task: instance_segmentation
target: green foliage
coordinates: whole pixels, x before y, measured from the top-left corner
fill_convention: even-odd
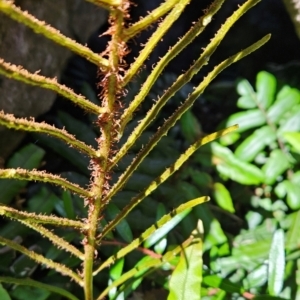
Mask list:
[[[203,299],[216,299],[209,296],[215,288],[221,289],[214,292],[214,297],[224,298],[231,294],[233,298],[236,292],[246,298],[255,295],[254,299],[296,299],[299,294],[299,281],[295,281],[294,273],[297,268],[300,254],[296,245],[299,245],[299,210],[300,206],[299,173],[300,160],[298,142],[300,127],[299,119],[300,105],[300,91],[287,85],[277,87],[277,82],[273,74],[263,71],[257,75],[255,88],[246,80],[242,80],[237,83],[238,100],[237,105],[242,111],[233,114],[220,125],[227,126],[236,122],[240,124],[238,130],[199,150],[191,160],[187,178],[203,189],[208,188],[208,193],[219,209],[220,221],[224,229],[227,221],[240,223],[233,213],[240,215],[241,210],[246,211],[247,229],[243,229],[231,242],[228,238],[209,244],[209,235],[214,230],[205,228],[206,236],[204,240],[204,247],[209,257],[203,279],[202,295],[208,295]],[[181,132],[190,136],[195,128],[188,129],[186,123]],[[208,177],[205,181],[197,178],[205,172]],[[212,175],[211,170],[215,165],[219,176]],[[194,169],[201,166],[202,174]]]
[[[148,111],[137,121],[133,117],[137,109],[144,101],[167,64],[197,37],[211,21],[213,16],[221,7],[225,0],[215,0],[185,35],[159,60],[151,73],[134,94],[125,108],[122,102],[127,87],[157,44],[183,11],[189,0],[168,0],[137,23],[127,26],[129,1],[105,0],[92,2],[109,10],[111,39],[104,54],[100,55],[66,37],[50,26],[17,8],[11,1],[0,0],[0,11],[95,64],[102,71],[100,105],[95,103],[95,98],[87,85],[83,86],[83,97],[55,81],[0,60],[0,74],[28,84],[45,88],[56,92],[89,113],[94,129],[64,112],[59,112],[57,116],[59,127],[37,122],[32,119],[22,119],[0,112],[0,124],[12,129],[33,132],[39,141],[71,163],[76,171],[54,174],[42,170],[41,161],[45,152],[34,145],[29,145],[15,154],[8,163],[7,168],[0,170],[0,176],[4,181],[5,194],[2,202],[9,205],[0,205],[0,214],[13,220],[1,228],[1,267],[4,275],[0,279],[14,299],[22,299],[30,294],[39,299],[83,299],[125,298],[137,288],[144,278],[158,269],[170,271],[175,268],[170,281],[170,299],[185,297],[185,288],[190,292],[188,296],[198,300],[201,291],[205,294],[207,288],[201,288],[202,277],[205,284],[211,281],[202,276],[202,249],[210,252],[212,258],[229,254],[229,244],[219,222],[208,207],[198,205],[209,200],[205,195],[212,183],[210,176],[194,167],[188,167],[178,174],[178,179],[170,177],[193,157],[195,166],[204,159],[208,164],[207,156],[197,150],[202,146],[237,129],[237,125],[203,136],[200,125],[189,109],[215,77],[227,67],[259,48],[269,40],[270,34],[217,65],[190,93],[165,122],[152,131],[147,129],[170,98],[190,81],[208,61],[233,24],[260,0],[248,0],[228,18],[190,68],[175,79]],[[262,171],[215,141],[212,145],[212,161],[223,178],[229,178],[243,184],[259,184],[267,180],[273,183],[293,162],[289,159],[274,170],[274,161],[284,156],[275,148]],[[123,59],[127,52],[126,42],[167,14],[134,62],[124,72]],[[262,108],[274,108],[269,116],[274,122],[284,118],[282,103],[271,105],[272,97],[263,80],[257,87]],[[214,194],[221,208],[230,212],[234,211],[233,199],[223,183],[216,181],[213,185]],[[191,144],[183,149],[176,148],[176,141],[166,136],[180,118],[183,133]],[[241,132],[246,129],[261,125],[265,117],[260,108],[249,111],[256,120],[250,124],[242,114],[231,118],[241,122]],[[29,184],[26,204],[13,202],[29,181],[36,181],[31,192]],[[281,275],[270,271],[273,280],[269,285],[271,294],[279,294]],[[206,233],[204,246],[202,242],[203,230],[193,231],[201,218]],[[46,276],[39,280],[30,278],[38,267]],[[250,88],[242,88],[243,96],[249,97]],[[276,262],[282,257],[275,253],[271,256]],[[175,226],[180,222],[182,230],[177,234]],[[269,250],[262,244],[264,252],[260,252],[261,258]],[[165,277],[159,276],[156,281],[166,283]],[[294,131],[287,124],[282,131]],[[280,188],[288,193],[288,183]],[[2,296],[7,298],[5,290],[1,289]],[[264,104],[266,94],[271,100]],[[231,283],[223,284],[232,290]],[[274,175],[272,179],[268,179],[269,172]],[[212,267],[213,272],[219,272],[218,268]]]

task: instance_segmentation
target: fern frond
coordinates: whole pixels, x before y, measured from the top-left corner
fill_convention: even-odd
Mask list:
[[[43,171],[32,170],[28,170],[17,168],[19,169],[0,169],[0,178],[13,179],[23,180],[30,181],[37,181],[54,184],[64,189],[67,189],[83,198],[88,198],[91,196],[88,191],[80,187],[76,184],[70,182],[65,179],[61,178],[60,176],[51,174]]]
[[[106,69],[109,65],[108,61],[99,55],[90,50],[89,48],[78,43],[72,39],[67,37],[51,26],[46,24],[45,22],[37,19],[32,15],[25,11],[23,11],[14,5],[13,1],[5,0],[0,0],[0,11],[7,15],[14,20],[23,24],[33,29],[36,33],[44,35],[47,38],[77,54],[85,58],[89,61],[101,68]]]

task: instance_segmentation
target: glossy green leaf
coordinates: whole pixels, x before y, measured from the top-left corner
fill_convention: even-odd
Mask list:
[[[276,81],[275,77],[271,74],[265,71],[260,71],[262,72],[259,72],[256,78],[256,88],[257,92],[256,96],[257,96],[258,105],[264,109],[265,109],[269,108],[272,103],[273,103],[276,90]]]
[[[232,132],[227,134],[226,135],[221,137],[219,140],[220,144],[224,146],[228,146],[233,144],[239,140],[240,138],[240,133],[236,132]]]
[[[255,269],[248,273],[246,277],[243,281],[243,287],[246,289],[248,289],[260,287],[264,285],[267,281],[268,268],[266,264],[259,264]]]
[[[280,184],[281,189],[285,189],[284,190],[287,195],[287,203],[290,208],[294,210],[296,210],[300,208],[300,188],[299,184],[293,182],[289,180],[285,180]]]
[[[215,201],[217,202],[218,206],[225,210],[230,211],[228,212],[234,213],[235,211],[235,210],[232,199],[230,193],[224,185],[220,183],[214,183],[213,189],[213,193]]]
[[[112,280],[116,280],[117,279],[122,275],[124,264],[124,258],[121,258],[118,260],[110,267],[109,274]]]
[[[169,288],[170,292],[167,300],[175,300],[182,299],[197,300],[201,299],[202,266],[202,240],[203,230],[202,223],[203,222],[199,221],[197,228],[192,234],[194,238],[192,243],[188,246],[182,250],[179,262],[172,274],[169,284]]]
[[[229,293],[237,293],[242,294],[244,290],[242,286],[241,286],[236,283],[234,283],[229,280],[225,278],[223,278],[217,275],[208,275],[203,277],[203,284],[204,284],[210,287],[217,288],[225,291]]]
[[[270,295],[274,296],[278,296],[282,289],[284,281],[285,262],[284,237],[284,232],[281,228],[275,231],[272,242],[269,256],[268,279],[268,288]]]
[[[292,88],[288,86],[284,86],[279,92],[277,95],[275,103],[270,107],[267,113],[267,116],[269,120],[273,123],[277,123],[284,114],[290,110],[296,105],[300,103],[300,92],[296,89]]]
[[[21,286],[18,286],[13,290],[11,294],[15,300],[26,300],[30,299],[41,300],[45,300],[49,297],[50,293],[49,291],[35,287],[29,286],[25,286],[19,285]]]
[[[286,298],[277,297],[277,296],[264,295],[261,295],[257,296],[253,297],[255,298],[251,298],[254,300],[286,300]]]
[[[191,110],[188,110],[181,118],[180,120],[181,128],[184,138],[191,143],[196,141],[201,135],[202,130],[198,120],[197,119],[194,115]]]
[[[8,293],[3,287],[0,283],[0,299],[3,300],[11,300],[11,299]]]
[[[62,198],[66,215],[69,219],[75,219],[76,216],[75,213],[72,198],[72,196],[70,192],[68,191],[63,191],[62,196]]]
[[[168,231],[169,232],[180,222],[191,212],[191,209],[186,209],[186,210],[176,215],[169,221],[161,227],[156,230],[144,243],[144,247],[148,248],[155,244],[156,243],[162,238],[167,235]]]
[[[298,211],[292,214],[293,215],[292,222],[290,225],[286,234],[286,249],[289,251],[295,250],[299,248],[300,242],[299,228],[300,220],[300,210],[298,210]]]
[[[215,142],[211,144],[213,156],[212,159],[218,170],[220,174],[237,182],[248,185],[258,184],[264,181],[264,174],[260,169],[253,165],[236,158],[231,151],[231,150],[218,144]]]
[[[276,133],[268,126],[264,126],[256,130],[239,145],[235,151],[235,156],[240,159],[247,162],[251,162],[258,154],[261,151],[268,145],[272,143],[272,142],[276,140]]]
[[[154,245],[154,249],[156,253],[162,254],[165,250],[167,246],[167,239],[168,238],[164,237]],[[165,207],[163,203],[159,203],[157,207],[156,206],[157,211],[156,216],[156,221],[160,220],[167,212]]]
[[[240,108],[248,109],[257,107],[256,103],[254,99],[256,96],[255,92],[249,81],[244,79],[239,82],[237,86],[237,92],[242,96],[238,99],[237,106]]]
[[[283,135],[286,141],[291,144],[296,151],[300,154],[300,132],[284,132]]]
[[[45,151],[39,147],[33,144],[28,144],[13,154],[11,158],[9,159],[7,164],[7,168],[21,168],[30,170],[39,167],[43,158],[45,154]],[[12,199],[18,194],[21,189],[25,187],[28,183],[28,181],[13,180],[7,179],[0,179],[1,203],[4,204],[9,204]]]
[[[283,153],[281,149],[276,149],[271,152],[271,153],[266,163],[262,168],[263,173],[264,171],[265,177],[265,183],[271,185],[275,183],[278,177],[279,176],[285,172],[290,166],[287,156],[285,153]]]
[[[285,118],[280,122],[280,126],[278,129],[277,133],[279,136],[283,136],[285,132],[295,132],[300,131],[300,105],[298,105],[296,106],[285,114]]]
[[[239,125],[238,132],[243,132],[249,129],[261,126],[266,123],[266,120],[264,114],[258,109],[251,109],[253,110],[248,110],[244,112],[239,112],[231,115],[226,122],[226,126],[229,126],[237,124]]]
[[[132,242],[133,238],[133,235],[130,227],[127,221],[123,219],[116,227],[116,229],[119,234],[125,241],[129,243]],[[113,219],[117,215],[121,212],[120,211],[117,207],[117,206],[112,203],[111,202],[108,206],[106,211],[109,218],[109,219]]]

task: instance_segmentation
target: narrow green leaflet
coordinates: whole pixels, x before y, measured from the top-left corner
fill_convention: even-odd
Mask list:
[[[255,91],[251,85],[248,80],[244,79],[239,82],[237,86],[237,91],[239,95],[241,95],[242,96],[238,99],[237,106],[240,108],[248,109],[252,108],[256,108],[257,105],[256,104],[254,100],[254,97],[256,97]]]
[[[299,227],[300,221],[300,210],[296,211],[298,212],[293,213],[293,217],[292,224],[290,225],[286,234],[286,250],[289,251],[297,250],[300,243]]]
[[[230,149],[226,148],[215,142],[211,143],[212,151],[213,157],[212,155],[212,160],[216,166],[221,175],[231,179],[242,184],[251,185],[258,184],[264,181],[264,175],[262,171],[257,167],[251,164],[242,161],[234,156]]]
[[[258,127],[266,123],[266,120],[264,114],[258,109],[251,109],[253,110],[248,110],[244,112],[239,112],[231,115],[228,119],[226,123],[226,126],[230,126],[235,124],[239,124],[238,132],[243,132],[249,129],[253,128]]]
[[[284,280],[285,265],[285,261],[284,238],[284,232],[281,228],[275,231],[273,238],[269,255],[268,281],[268,288],[270,295],[274,296],[278,296],[282,289]]]
[[[295,105],[300,103],[300,92],[296,89],[292,88],[288,86],[284,86],[279,92],[277,95],[275,103],[270,107],[267,113],[267,116],[269,120],[273,123],[277,123],[285,113],[292,109]]]
[[[290,208],[294,210],[298,210],[300,207],[300,187],[298,183],[289,180],[285,180],[279,184],[276,189],[276,193],[278,194],[287,195],[287,203]]]
[[[208,275],[203,277],[203,284],[204,284],[210,287],[217,288],[221,289],[229,293],[237,293],[242,294],[244,291],[243,287],[240,285],[236,283],[234,283],[225,278],[223,278],[215,274],[213,275]]]
[[[239,145],[235,151],[235,156],[240,159],[246,162],[250,162],[254,160],[257,155],[268,145],[269,145],[274,141],[276,140],[276,133],[272,130],[270,126],[264,126],[256,130]]]
[[[197,300],[201,299],[202,266],[203,263],[202,258],[202,246],[203,226],[201,221],[198,221],[197,229],[192,232],[193,240],[191,244],[182,250],[179,262],[171,276],[169,287],[170,292],[167,300],[178,300],[180,299]]]
[[[259,72],[256,79],[257,101],[258,105],[264,109],[265,109],[269,108],[272,103],[273,103],[276,90],[276,81],[275,77],[271,74],[265,71],[260,71],[262,72]]]
[[[285,132],[295,132],[300,131],[300,104],[299,104],[295,106],[292,109],[286,113],[283,120],[280,120],[280,126],[278,129],[278,135],[280,136],[284,135]]]
[[[291,144],[296,151],[300,154],[300,132],[286,132],[284,133],[283,134],[284,138]]]
[[[223,184],[219,183],[214,183],[213,189],[213,193],[216,203],[217,201],[218,206],[234,214],[235,210],[231,196],[228,190],[227,189]]]
[[[265,183],[268,184],[274,184],[279,176],[285,172],[290,166],[287,155],[280,150],[280,149],[276,149],[271,152],[269,157],[265,165],[263,166],[262,171],[264,172],[265,176]]]

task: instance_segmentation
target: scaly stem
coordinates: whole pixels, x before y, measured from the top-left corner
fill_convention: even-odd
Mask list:
[[[110,155],[113,154],[112,148],[117,134],[116,122],[115,117],[118,104],[118,98],[120,90],[120,82],[119,65],[125,52],[123,44],[120,38],[123,27],[123,17],[126,13],[126,3],[124,3],[124,7],[119,10],[112,10],[110,16],[110,21],[112,25],[110,31],[112,38],[108,47],[109,59],[109,70],[105,75],[102,81],[103,91],[103,99],[102,104],[106,109],[105,116],[101,115],[98,120],[101,128],[101,136],[98,141],[98,150],[102,161],[92,161],[93,171],[93,183],[91,189],[92,198],[88,200],[89,204],[88,224],[90,225],[85,242],[84,279],[85,299],[89,300],[93,299],[93,264],[95,252],[96,237],[99,213],[102,206],[102,199],[106,196],[109,185],[109,172],[108,163],[110,159]]]

